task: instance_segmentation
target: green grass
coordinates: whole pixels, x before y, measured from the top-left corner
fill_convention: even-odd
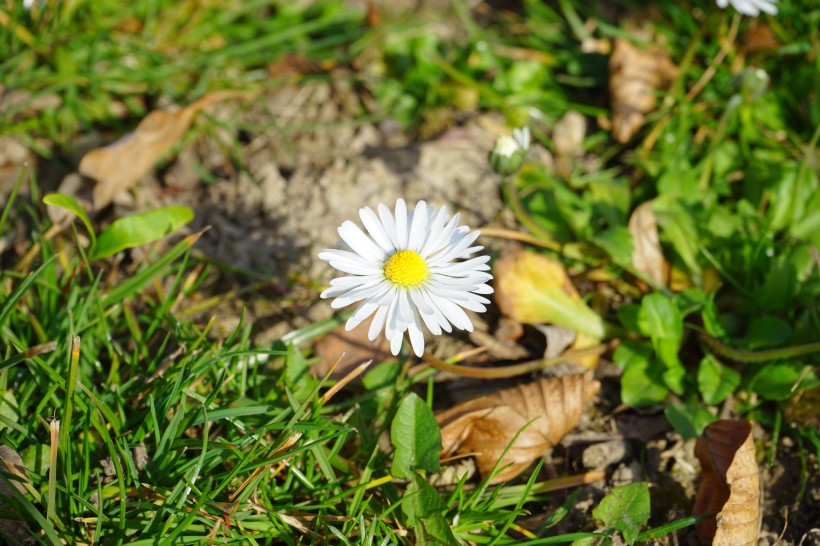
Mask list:
[[[458,2],[451,14],[386,17],[382,26],[368,27],[364,15],[335,0],[298,7],[287,2],[179,2],[146,0],[124,4],[108,1],[53,2],[29,12],[15,2],[0,7],[0,82],[18,98],[0,111],[0,134],[20,137],[46,159],[69,154],[78,135],[93,130],[123,133],[157,105],[190,103],[213,89],[270,90],[284,83],[266,71],[286,54],[299,55],[324,68],[301,78],[349,78],[375,98],[371,119],[390,116],[424,137],[484,111],[501,112],[512,126],[530,124],[540,144],[555,152],[553,126],[569,108],[585,114],[590,129],[582,145],[585,158],[560,172],[530,160],[505,188],[508,205],[526,228],[588,288],[585,296],[622,339],[612,358],[622,369],[621,398],[635,405],[659,405],[681,436],[697,436],[725,405],[733,415],[760,421],[772,435],[762,447],[774,462],[780,433],[792,435],[801,448],[803,487],[820,451],[820,433],[803,421],[819,382],[814,342],[820,338],[820,154],[820,10],[810,2],[782,1],[779,16],[764,18],[778,44],[768,51],[745,51],[753,23],[704,1],[696,17],[690,5],[661,1],[646,15],[648,24],[680,70],[643,129],[629,145],[617,144],[600,126],[609,118],[607,56],[581,51],[582,41],[630,36],[626,28],[583,3],[523,1],[520,11],[494,10],[481,16]],[[35,180],[29,196],[10,195],[0,218],[0,236],[23,224],[31,235],[21,256],[5,251],[0,290],[0,442],[21,454],[30,480],[25,495],[12,487],[2,511],[29,523],[42,544],[193,544],[422,543],[426,533],[444,543],[545,544],[597,539],[593,519],[570,535],[552,530],[574,505],[573,495],[534,531],[522,528],[522,518],[550,503],[551,482],[537,482],[538,469],[503,487],[464,480],[447,489],[434,489],[414,470],[396,481],[396,454],[380,448],[379,437],[406,424],[396,417],[414,384],[436,397],[432,373],[408,377],[402,365],[375,363],[358,385],[326,401],[322,396],[331,383],[310,375],[311,341],[338,324],[338,319],[310,325],[265,348],[251,344],[253,325],[243,322],[225,339],[212,335],[213,319],[191,320],[183,305],[218,272],[195,251],[196,234],[168,246],[152,245],[144,263],[95,258],[81,242],[79,222],[63,233],[53,233]],[[632,265],[628,218],[639,205],[652,201],[664,253],[679,282],[674,288],[648,285]],[[655,514],[658,530],[630,529],[641,541],[694,522]],[[429,20],[452,14],[460,30],[452,40],[429,32]],[[633,14],[644,5],[623,1],[616,8]],[[757,68],[770,80],[761,87]]]

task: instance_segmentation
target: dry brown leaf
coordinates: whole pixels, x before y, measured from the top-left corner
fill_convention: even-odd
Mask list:
[[[677,72],[677,68],[662,49],[656,46],[640,49],[623,39],[616,39],[614,49],[609,61],[610,80],[609,85],[612,108],[612,132],[615,139],[622,143],[628,142],[643,125],[645,121],[645,114],[653,110],[656,103],[656,91],[669,85]]]
[[[760,493],[759,472],[755,456],[755,449],[751,433],[751,422],[735,420],[718,420],[707,427],[696,444],[695,453],[702,466],[702,476],[692,514],[717,514],[717,516],[700,522],[696,525],[697,534],[702,541],[717,546],[741,546],[757,544],[760,519]]]
[[[647,201],[636,208],[630,217],[628,224],[628,229],[633,239],[633,251],[631,259],[632,264],[638,272],[642,273],[657,286],[664,286],[665,274],[668,267],[664,259],[660,243],[656,217],[652,208],[652,201]]]
[[[501,470],[490,482],[494,484],[510,480],[519,474],[548,449],[558,443],[579,421],[584,407],[599,390],[601,384],[588,373],[552,378],[543,378],[538,381],[503,390],[465,402],[436,416],[442,435],[442,456],[446,457],[455,454],[474,454],[479,472],[486,477],[497,463]]]
[[[187,131],[195,114],[207,105],[232,98],[246,97],[247,93],[227,91],[208,94],[189,106],[181,109],[152,111],[140,122],[135,131],[124,136],[108,146],[92,150],[83,157],[79,166],[80,173],[97,181],[93,191],[94,209],[99,210],[110,204],[116,194],[129,188],[153,167],[157,160],[170,150]]]

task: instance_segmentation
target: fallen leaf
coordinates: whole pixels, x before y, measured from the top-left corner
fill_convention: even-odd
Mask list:
[[[695,453],[702,466],[702,477],[693,509],[693,515],[716,514],[716,517],[701,521],[696,526],[697,534],[701,540],[714,546],[741,546],[757,544],[760,518],[760,491],[759,474],[751,432],[751,422],[738,420],[718,420],[707,427],[696,444]]]
[[[636,208],[630,217],[628,224],[628,230],[632,236],[633,248],[631,263],[636,270],[643,274],[657,286],[663,286],[668,266],[665,261],[660,244],[656,217],[652,208],[652,201],[647,201]]]
[[[640,49],[623,39],[616,39],[614,48],[609,61],[610,78],[609,82],[610,98],[612,105],[612,132],[615,139],[622,143],[628,142],[645,123],[645,114],[653,110],[656,103],[656,91],[669,85],[677,73],[677,68],[662,49],[656,46]]]
[[[79,171],[82,175],[95,179],[97,183],[93,191],[94,210],[99,210],[110,204],[116,194],[129,188],[153,167],[157,160],[170,150],[187,131],[195,114],[204,107],[212,103],[238,97],[247,97],[247,93],[227,91],[208,94],[189,106],[181,109],[156,110],[150,113],[140,122],[135,131],[124,136],[110,145],[92,150],[83,157],[79,166]]]
[[[548,449],[558,443],[578,422],[584,407],[599,390],[601,384],[588,373],[542,379],[467,401],[437,415],[442,437],[442,458],[455,454],[474,454],[479,472],[486,477],[498,463],[499,472],[490,480],[494,484],[510,480],[519,474]]]
[[[560,262],[541,255],[526,252],[517,251],[507,254],[495,262],[493,267],[495,298],[503,314],[519,322],[529,324],[555,324],[587,335],[598,340],[606,337],[607,326],[601,316],[586,305],[581,298]]]

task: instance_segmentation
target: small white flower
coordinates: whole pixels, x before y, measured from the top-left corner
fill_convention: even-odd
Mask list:
[[[479,294],[491,294],[494,290],[486,283],[493,278],[488,272],[489,256],[468,257],[484,247],[472,245],[480,233],[458,225],[460,213],[449,219],[446,207],[437,209],[421,201],[408,213],[404,199],[397,199],[394,216],[385,204],[378,205],[378,214],[368,207],[360,209],[359,214],[367,233],[350,221],[345,221],[338,229],[345,250],[327,249],[320,252],[319,257],[338,270],[352,275],[332,279],[330,287],[321,294],[321,298],[335,298],[331,305],[334,309],[362,301],[346,324],[346,330],[350,330],[375,313],[367,335],[372,342],[384,330],[394,355],[398,354],[404,333],[408,332],[413,351],[419,356],[423,355],[424,341],[421,323],[435,335],[452,331],[451,325],[463,330],[473,331],[472,323],[462,308],[478,312],[484,312],[489,301]]]
[[[719,8],[724,9],[730,4],[741,14],[749,16],[758,16],[761,11],[772,15],[777,14],[777,0],[716,0]]]
[[[529,150],[530,144],[530,137],[531,139],[530,131],[528,125],[521,128],[517,128],[513,130],[513,137],[519,148],[525,152]]]
[[[490,164],[497,173],[506,176],[513,174],[521,167],[525,156],[530,146],[530,134],[529,127],[513,129],[513,136],[503,135],[497,139],[494,148],[490,151],[489,158]]]

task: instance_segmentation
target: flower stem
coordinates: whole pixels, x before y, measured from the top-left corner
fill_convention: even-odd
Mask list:
[[[717,355],[742,363],[759,363],[802,356],[820,351],[820,342],[816,342],[800,345],[766,350],[754,351],[750,351],[735,349],[727,346],[712,336],[700,332],[699,337],[709,349]]]

